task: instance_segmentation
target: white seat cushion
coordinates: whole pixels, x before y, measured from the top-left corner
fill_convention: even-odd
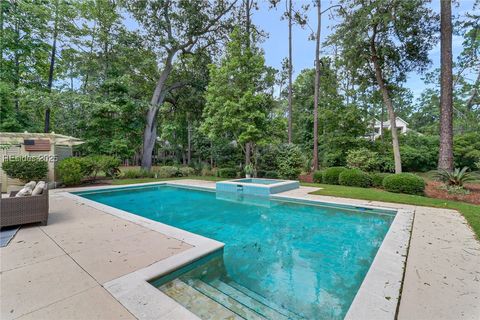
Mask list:
[[[29,187],[32,191],[35,187],[36,185],[36,182],[35,181],[32,181],[28,182],[26,185],[25,183],[25,187]]]
[[[32,189],[28,186],[26,186],[20,190],[15,196],[16,197],[21,197],[30,196],[32,193]]]
[[[46,185],[47,184],[43,181],[39,181],[36,185],[32,192],[32,196],[38,195],[42,194],[44,189],[45,189]]]

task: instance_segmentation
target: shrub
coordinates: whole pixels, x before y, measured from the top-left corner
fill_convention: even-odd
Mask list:
[[[271,179],[275,179],[279,178],[279,176],[277,172],[275,171],[266,171],[264,177],[265,178]]]
[[[440,170],[436,172],[435,177],[449,186],[457,186],[461,187],[465,184],[463,183],[469,182],[475,180],[475,178],[471,173],[467,172],[468,168],[469,167],[464,167],[463,169],[455,168],[454,171]]]
[[[300,148],[292,144],[285,144],[280,147],[277,157],[278,172],[279,178],[290,179],[297,179],[301,171],[301,169],[304,163],[304,158],[300,149]]]
[[[358,169],[349,169],[342,171],[339,176],[339,185],[367,188],[371,186],[372,182],[371,178],[368,173]]]
[[[220,168],[222,169],[218,169],[217,173],[218,177],[223,178],[235,178],[237,175],[237,170],[234,168]]]
[[[245,173],[245,174],[250,175],[252,175],[254,172],[254,168],[252,164],[251,163],[247,165],[246,165],[244,169]]]
[[[191,176],[195,174],[195,169],[190,167],[180,167],[179,169],[180,175],[184,177],[189,176]]]
[[[323,171],[318,170],[314,172],[313,177],[313,182],[316,183],[322,183],[323,179]]]
[[[267,171],[263,170],[257,170],[256,173],[258,178],[264,178]]]
[[[390,173],[386,173],[374,172],[376,173],[371,173],[370,175],[372,182],[372,186],[375,187],[379,188],[383,188],[383,182],[384,178],[391,175]]]
[[[112,156],[98,155],[94,155],[81,158],[81,164],[85,175],[91,177],[94,181],[99,173],[103,172],[107,177],[111,177],[113,178],[119,175],[120,173],[119,167],[121,163],[118,159]]]
[[[24,182],[28,182],[32,180],[40,180],[46,178],[48,171],[48,163],[43,160],[32,158],[26,159],[19,157],[3,161],[2,168],[10,178],[18,179]]]
[[[366,148],[359,148],[361,149],[352,150],[347,153],[346,161],[349,168],[356,168],[365,171],[370,171],[377,170],[380,164],[379,161],[378,153],[370,150]]]
[[[154,169],[155,177],[158,178],[167,178],[176,177],[180,175],[180,172],[178,168],[174,166],[162,166]]]
[[[62,160],[57,164],[56,171],[59,176],[60,180],[67,186],[80,184],[82,180],[85,176],[84,162],[82,158],[70,157],[72,158],[67,158]]]
[[[155,177],[155,173],[151,171],[148,171],[140,168],[138,169],[130,169],[124,170],[122,175],[124,179],[125,178],[129,179],[144,178],[151,178]]]
[[[419,195],[423,195],[425,184],[424,180],[420,177],[414,174],[408,173],[402,173],[400,174],[395,174],[385,177],[383,181],[383,186],[387,191],[399,193],[414,194]]]
[[[339,175],[347,168],[343,167],[331,167],[324,170],[322,178],[323,183],[337,185],[339,184]]]

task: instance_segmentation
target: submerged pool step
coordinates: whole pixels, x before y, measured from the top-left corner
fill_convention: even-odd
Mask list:
[[[244,318],[210,298],[184,282],[178,279],[176,279],[158,288],[167,295],[179,303],[202,319],[210,319],[212,314],[215,314],[216,319],[241,320]]]
[[[279,313],[288,318],[288,319],[297,320],[305,319],[305,318],[295,313],[268,300],[264,297],[233,281],[223,281],[215,280],[232,288],[245,295],[266,306],[277,311]]]
[[[236,299],[224,293],[212,286],[200,280],[193,279],[189,279],[186,283],[206,296],[215,301],[244,319],[261,320],[267,319],[261,315],[254,310],[250,308]]]

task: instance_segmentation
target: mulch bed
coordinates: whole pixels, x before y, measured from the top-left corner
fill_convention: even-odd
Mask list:
[[[425,190],[425,194],[429,197],[441,199],[452,200],[472,203],[475,204],[480,204],[480,184],[466,184],[465,188],[469,190],[470,194],[466,195],[458,194],[449,194],[446,190],[442,189],[442,183],[434,181],[428,181]]]
[[[304,174],[299,176],[299,180],[300,182],[309,183],[313,183],[313,173],[309,173],[311,174]]]

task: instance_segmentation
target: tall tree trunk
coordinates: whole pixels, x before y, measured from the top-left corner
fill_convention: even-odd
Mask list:
[[[249,165],[251,162],[251,158],[252,144],[251,142],[247,142],[245,145],[245,166]]]
[[[47,88],[49,93],[52,91],[54,72],[55,63],[58,32],[58,2],[56,2],[56,6],[53,35],[53,41],[50,60],[49,72]],[[50,106],[49,103],[46,107],[45,114],[44,133],[50,133]]]
[[[157,116],[160,106],[163,102],[166,94],[165,89],[166,81],[173,67],[172,63],[175,52],[170,51],[167,56],[164,68],[156,85],[146,116],[146,122],[143,137],[142,159],[141,168],[150,171],[152,164],[152,153],[155,145],[157,134]]]
[[[288,44],[289,48],[288,49],[289,53],[288,60],[288,143],[292,143],[292,75],[293,71],[292,64],[292,0],[288,0]]]
[[[453,90],[452,61],[452,35],[451,0],[441,0],[441,86],[440,109],[440,141],[438,165],[438,169],[453,170],[453,100],[452,96]]]
[[[391,131],[393,151],[394,155],[395,171],[397,174],[402,172],[401,158],[399,146],[398,133],[396,126],[396,116],[394,110],[393,104],[390,98],[389,93],[384,81],[381,69],[379,63],[377,54],[375,41],[376,33],[376,28],[374,28],[374,32],[371,41],[370,50],[371,48],[371,59],[374,65],[375,73],[376,80],[382,94],[383,101],[387,109],[388,113]]]
[[[189,115],[187,113],[187,164],[190,165],[191,163],[191,147],[192,133],[192,129]]]
[[[314,110],[313,115],[314,119],[313,146],[313,170],[318,170],[318,109],[320,89],[320,46],[321,24],[321,0],[317,0],[317,27],[316,38],[315,61],[315,77],[314,100]]]

